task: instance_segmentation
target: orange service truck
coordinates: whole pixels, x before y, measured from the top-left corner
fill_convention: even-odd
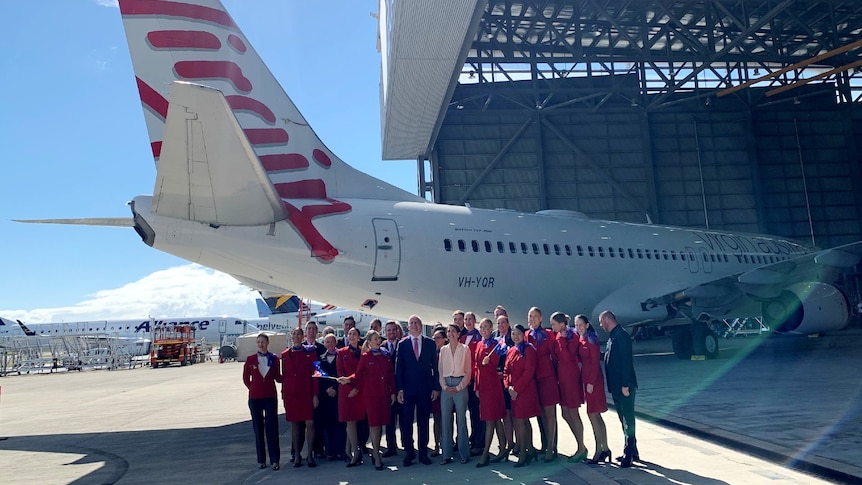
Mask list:
[[[194,364],[197,358],[197,345],[194,326],[190,324],[180,324],[178,325],[160,325],[153,328],[153,336],[150,357],[151,368],[156,368],[174,363],[178,363],[182,366]]]

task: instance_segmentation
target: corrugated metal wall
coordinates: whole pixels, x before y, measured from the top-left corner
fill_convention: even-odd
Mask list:
[[[644,222],[648,212],[655,223],[729,230],[776,234],[811,243],[811,227],[817,246],[828,247],[862,238],[862,184],[855,138],[862,135],[862,117],[852,106],[836,104],[829,94],[808,93],[800,102],[789,99],[751,112],[730,98],[681,103],[653,112],[620,102],[587,107],[577,103],[551,110],[536,109],[530,100],[537,99],[535,85],[528,82],[506,83],[506,97],[472,86],[459,86],[453,98],[473,101],[453,104],[444,121],[431,156],[436,202],[533,212],[544,209],[578,210],[594,218]],[[566,101],[565,93],[553,99],[558,102]],[[565,80],[576,88],[580,80]]]

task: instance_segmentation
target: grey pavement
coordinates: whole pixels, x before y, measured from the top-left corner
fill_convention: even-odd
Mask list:
[[[401,466],[401,456],[385,459],[386,469],[378,472],[369,464],[348,470],[341,462],[319,462],[319,467],[293,469],[287,462],[290,446],[290,427],[281,420],[282,471],[257,470],[245,388],[241,385],[241,363],[202,363],[195,366],[4,377],[0,381],[0,438],[0,482],[4,484],[269,483],[448,483],[452,482],[509,483],[735,484],[744,483],[828,483],[823,479],[786,467],[788,459],[833,461],[845,473],[858,473],[851,459],[835,454],[846,445],[829,445],[837,436],[852,443],[858,427],[858,402],[844,398],[848,391],[859,393],[860,382],[851,375],[859,370],[857,346],[840,337],[837,342],[762,343],[743,360],[737,350],[724,352],[727,358],[703,362],[682,362],[667,353],[668,339],[636,343],[636,364],[641,384],[637,404],[644,417],[638,424],[639,449],[645,462],[628,470],[609,465],[566,464],[564,458],[575,451],[575,441],[560,419],[559,460],[515,469],[512,462],[476,469],[474,460],[467,464]],[[612,450],[618,455],[624,439],[614,410],[604,414]],[[593,439],[582,407],[581,416],[587,425],[586,442],[592,453]]]

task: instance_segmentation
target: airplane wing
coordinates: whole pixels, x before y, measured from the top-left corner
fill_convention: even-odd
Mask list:
[[[55,219],[13,219],[13,222],[43,224],[55,224],[78,225],[100,226],[111,227],[134,227],[134,223],[133,218],[125,217],[119,217],[115,218],[77,218]]]
[[[689,311],[694,318],[704,312],[716,318],[729,317],[761,316],[762,302],[781,297],[782,293],[790,286],[798,283],[813,282],[830,283],[842,272],[852,269],[862,260],[862,241],[811,253],[787,260],[762,266],[751,270],[726,276],[645,300],[641,304],[642,309],[649,309],[662,305]]]

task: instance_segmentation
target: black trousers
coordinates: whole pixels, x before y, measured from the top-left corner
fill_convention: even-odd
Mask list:
[[[429,438],[429,426],[431,407],[430,393],[421,395],[405,395],[403,404],[400,424],[402,443],[408,458],[415,458],[417,448],[420,457],[427,457]],[[418,439],[414,449],[413,436],[413,432],[414,414],[418,430]]]
[[[630,393],[628,397],[624,396],[621,391],[612,392],[612,398],[626,438],[635,438],[635,402],[636,388],[630,388]]]
[[[385,431],[387,447],[388,450],[397,450],[396,431],[397,425],[400,421],[400,418],[402,405],[397,402],[391,405],[390,411],[390,424],[385,426]],[[402,447],[404,447],[402,439]]]
[[[280,454],[277,398],[254,399],[249,398],[248,405],[250,410],[255,437],[257,460],[258,463],[266,463],[266,449],[268,449],[271,463],[280,463]]]

